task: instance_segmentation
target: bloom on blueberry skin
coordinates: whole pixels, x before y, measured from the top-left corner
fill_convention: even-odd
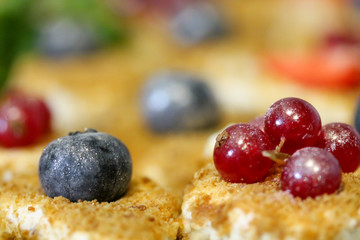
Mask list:
[[[84,132],[76,132],[55,140],[48,145],[44,150],[40,158],[39,167],[39,176],[42,187],[45,193],[50,197],[62,196],[74,202],[80,200],[114,201],[121,197],[127,190],[131,179],[132,171],[132,162],[130,154],[126,146],[118,139],[108,134],[99,132],[95,130],[88,130]]]

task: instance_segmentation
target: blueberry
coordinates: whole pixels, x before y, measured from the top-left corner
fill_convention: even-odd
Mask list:
[[[356,130],[360,133],[360,95],[358,99],[357,107],[355,115],[355,126]]]
[[[95,130],[87,130],[84,132],[75,132],[51,142],[44,150],[40,158],[39,169],[39,176],[42,187],[45,193],[50,197],[63,196],[71,201],[86,200],[111,201],[116,200],[122,196],[126,191],[129,185],[132,173],[132,162],[131,157],[127,148],[120,140],[108,134],[99,132]]]
[[[174,37],[177,41],[183,45],[189,46],[194,45],[208,39],[216,38],[224,35],[225,31],[225,25],[223,20],[221,16],[215,7],[209,3],[201,2],[197,2],[192,4],[191,4],[179,11],[174,17],[171,22],[171,27]]]
[[[353,0],[355,1],[351,1],[351,2],[355,8],[360,8],[360,0]]]
[[[99,47],[99,40],[93,29],[88,25],[77,22],[64,19],[54,21],[50,21],[40,28],[40,30],[37,44],[40,51],[46,56],[50,57],[59,58],[74,55],[87,53],[93,51]]]
[[[145,117],[150,128],[157,132],[170,132],[203,128],[211,126],[217,123],[219,119],[219,112],[215,98],[209,87],[203,81],[197,77],[183,72],[165,71],[153,75],[150,77],[144,87],[142,95],[142,109]]]

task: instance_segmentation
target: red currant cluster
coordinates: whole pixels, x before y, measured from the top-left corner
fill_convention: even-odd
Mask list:
[[[310,103],[298,98],[283,98],[272,104],[263,117],[256,118],[248,124],[236,124],[227,128],[217,136],[213,157],[216,169],[225,180],[231,182],[253,183],[264,179],[275,161],[285,164],[281,176],[281,188],[290,192],[293,196],[302,198],[318,196],[325,193],[329,194],[334,192],[339,188],[341,181],[341,171],[346,173],[355,171],[360,163],[360,136],[353,126],[343,123],[330,123],[322,126],[320,117],[317,111]]]
[[[50,112],[46,104],[41,99],[26,95],[18,91],[9,91],[4,97],[0,106],[0,145],[7,147],[15,147],[29,145],[34,143],[45,134],[49,132],[50,128],[50,123],[51,117]]]

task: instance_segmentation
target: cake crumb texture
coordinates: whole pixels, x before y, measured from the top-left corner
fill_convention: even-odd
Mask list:
[[[309,240],[342,239],[360,239],[360,176],[356,173],[343,174],[341,189],[336,193],[303,200],[299,198],[294,198],[291,194],[280,189],[280,169],[273,169],[272,173],[262,182],[251,184],[245,184],[229,183],[221,179],[213,164],[209,164],[204,168],[197,172],[192,182],[185,191],[184,200],[182,207],[182,234],[184,239],[205,239],[211,235],[213,239],[285,239]]]
[[[62,197],[49,198],[43,192],[36,174],[14,176],[14,182],[2,182],[0,186],[0,219],[2,219],[0,227],[0,239],[176,239],[179,225],[177,221],[179,210],[179,198],[175,195],[166,191],[147,178],[137,178],[132,180],[129,190],[123,197],[116,201],[108,203],[109,202],[86,201],[73,203]]]

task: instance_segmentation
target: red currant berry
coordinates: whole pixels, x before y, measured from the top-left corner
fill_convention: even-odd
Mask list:
[[[262,116],[259,116],[253,119],[253,120],[249,122],[249,124],[254,126],[258,128],[264,132],[264,118],[266,117]]]
[[[213,157],[215,166],[224,180],[231,182],[253,183],[259,181],[264,178],[272,165],[273,161],[263,156],[262,153],[265,150],[270,150],[272,146],[266,134],[257,128],[248,124],[235,124],[225,129],[222,133],[218,135],[214,150],[214,154]]]
[[[355,46],[359,44],[359,39],[352,34],[350,33],[330,33],[324,37],[325,46],[329,47],[348,46]]]
[[[28,144],[33,141],[32,137],[29,135],[28,130],[29,121],[24,110],[18,106],[14,106],[9,103],[6,103],[1,107],[0,112],[0,144],[3,146],[8,147],[23,146]]]
[[[341,168],[336,158],[329,152],[323,149],[315,147],[306,147],[295,152],[287,161],[284,167],[281,177],[281,186],[283,190],[287,190],[294,196],[304,199],[308,197],[315,197],[319,195],[333,193],[339,188],[341,181]]]
[[[343,172],[354,172],[358,167],[360,163],[360,137],[358,133],[355,128],[347,124],[343,123],[329,123],[322,127],[321,131],[319,133],[319,138],[318,147],[323,148],[333,154],[338,160]]]
[[[173,14],[180,9],[185,6],[185,5],[198,0],[124,0],[120,1],[112,0],[111,2],[113,6],[121,11],[121,13],[132,14],[141,12],[148,13],[157,12],[155,13]]]
[[[9,97],[10,101],[14,104],[25,110],[30,122],[31,128],[33,128],[33,133],[40,135],[49,132],[50,128],[51,119],[51,115],[48,107],[45,102],[38,98],[32,96],[28,96],[21,93],[17,93]]]
[[[285,98],[279,100],[270,106],[265,115],[264,126],[265,133],[267,134],[274,145],[279,145],[281,138],[285,138],[285,142],[281,150],[283,152],[291,154],[302,147],[313,146],[316,144],[318,133],[321,128],[321,120],[317,111],[310,103],[298,98]]]
[[[8,94],[0,108],[0,145],[7,147],[13,147],[29,145],[35,142],[43,135],[47,133],[50,129],[50,124],[51,118],[49,109],[43,101],[37,98],[31,97],[16,91]]]

